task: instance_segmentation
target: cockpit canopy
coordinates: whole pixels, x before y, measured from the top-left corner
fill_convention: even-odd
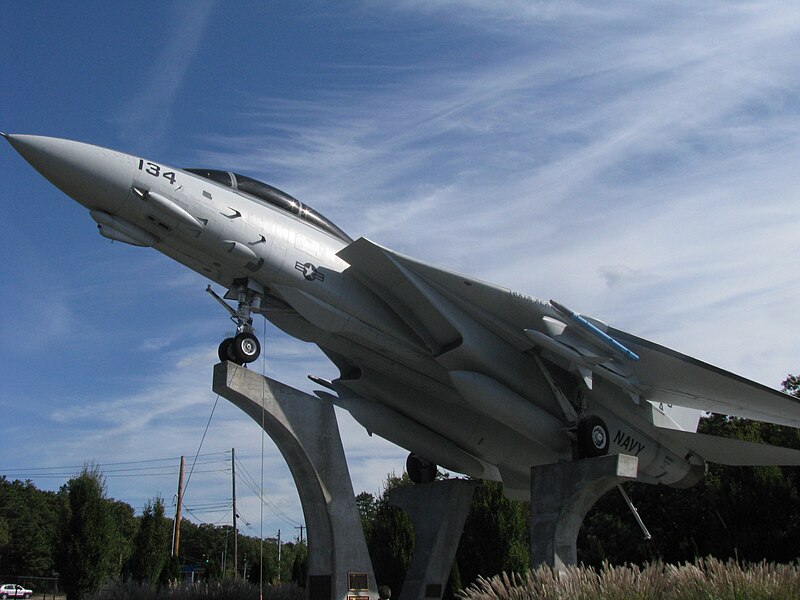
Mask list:
[[[278,208],[296,216],[306,221],[347,244],[353,241],[345,232],[324,216],[293,197],[274,187],[250,177],[221,170],[214,170],[189,168],[183,170],[236,190],[252,200]]]

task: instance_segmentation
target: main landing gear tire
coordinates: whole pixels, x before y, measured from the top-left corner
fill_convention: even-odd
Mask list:
[[[260,355],[261,350],[259,341],[254,334],[247,332],[237,334],[234,338],[226,338],[220,345],[218,349],[218,356],[221,361],[229,360],[237,364],[242,365],[254,362]]]
[[[406,463],[406,470],[412,482],[416,484],[429,483],[435,481],[437,473],[437,465],[411,452],[408,457]]]
[[[596,416],[589,416],[579,422],[577,429],[577,442],[579,454],[581,458],[591,458],[606,455],[608,451],[610,443],[610,438],[608,430],[603,420]]]

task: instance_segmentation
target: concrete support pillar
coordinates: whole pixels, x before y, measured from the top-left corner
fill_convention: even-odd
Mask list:
[[[600,457],[540,466],[531,468],[531,561],[534,568],[543,563],[561,570],[577,562],[576,542],[581,525],[588,511],[602,495],[622,482],[637,478],[638,458],[627,455],[610,455]]]
[[[397,488],[389,492],[388,501],[393,505],[403,509],[408,515],[414,528],[415,542],[412,560],[405,578],[399,600],[437,600],[441,598],[448,580],[475,488],[477,482],[466,480],[441,480],[427,484],[418,484]]]
[[[214,366],[213,390],[241,409],[261,426],[275,443],[286,460],[298,490],[308,531],[308,577],[307,592],[309,600],[347,600],[348,595],[377,598],[377,590],[336,420],[332,404],[229,362],[224,362]],[[367,575],[349,578],[350,573]]]

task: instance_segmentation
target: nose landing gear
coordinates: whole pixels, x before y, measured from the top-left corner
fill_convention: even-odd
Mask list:
[[[260,308],[263,291],[263,287],[248,279],[234,281],[234,285],[224,297],[238,300],[238,308],[234,310],[208,286],[206,291],[214,297],[231,315],[231,319],[236,325],[236,335],[225,339],[219,344],[218,355],[220,361],[228,360],[240,365],[244,365],[254,362],[260,356],[261,346],[255,334],[253,326],[252,311]]]
[[[229,360],[241,365],[253,362],[259,357],[261,349],[260,344],[257,338],[253,333],[247,331],[243,331],[232,338],[226,338],[220,344],[218,350],[218,356],[221,361]]]

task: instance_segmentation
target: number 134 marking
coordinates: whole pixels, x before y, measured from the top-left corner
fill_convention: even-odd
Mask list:
[[[150,162],[146,162],[142,159],[140,159],[138,165],[138,169],[154,177],[162,177],[168,179],[171,184],[175,184],[176,176],[175,172],[169,171],[162,172],[160,165]]]

